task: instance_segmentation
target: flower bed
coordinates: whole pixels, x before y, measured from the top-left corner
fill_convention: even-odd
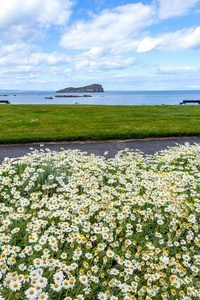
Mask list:
[[[128,149],[121,151],[112,159],[107,160],[103,157],[92,155],[76,150],[62,150],[58,152],[52,152],[48,149],[38,151],[34,150],[24,157],[4,160],[0,168],[0,299],[30,299],[85,300],[160,299],[200,299],[200,281],[199,277],[200,251],[199,217],[200,209],[200,177],[199,173],[200,145],[186,145],[174,147],[151,156],[143,156],[139,151],[133,152]]]

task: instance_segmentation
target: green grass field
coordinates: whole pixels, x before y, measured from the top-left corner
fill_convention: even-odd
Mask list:
[[[0,105],[0,144],[52,141],[98,140],[119,139],[139,139],[152,137],[189,136],[200,136],[200,106],[196,105],[176,106],[123,106],[79,105]]]

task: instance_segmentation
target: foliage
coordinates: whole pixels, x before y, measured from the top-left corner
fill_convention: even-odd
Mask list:
[[[140,152],[120,151],[113,159],[92,155],[76,150],[67,150],[53,153],[48,149],[34,150],[30,154],[20,158],[5,159],[0,167],[0,299],[19,300],[29,299],[94,300],[166,299],[199,299],[200,295],[199,267],[200,263],[199,249],[200,245],[200,178],[199,174],[200,146],[185,144],[161,152],[153,156],[143,156]]]

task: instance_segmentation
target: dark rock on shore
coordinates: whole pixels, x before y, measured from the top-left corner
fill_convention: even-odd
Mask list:
[[[91,85],[86,86],[82,87],[78,87],[78,88],[71,87],[60,90],[59,90],[55,93],[73,93],[90,92],[104,92],[104,91],[101,85],[99,84],[93,84]]]
[[[74,98],[81,97],[93,97],[90,95],[55,95],[55,97],[61,97],[72,98],[76,97]]]

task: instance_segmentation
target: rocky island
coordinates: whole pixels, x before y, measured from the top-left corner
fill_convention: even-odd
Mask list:
[[[71,87],[56,91],[56,93],[74,93],[91,92],[104,92],[104,91],[101,85],[99,84],[94,84],[86,86],[82,87],[78,87],[78,88]]]

